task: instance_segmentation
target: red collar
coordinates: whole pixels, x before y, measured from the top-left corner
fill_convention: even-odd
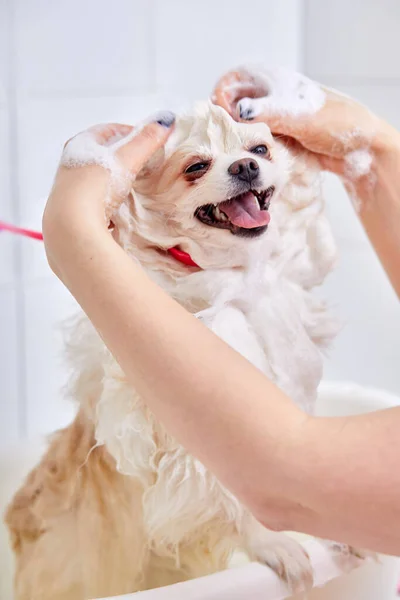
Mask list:
[[[202,268],[194,262],[189,254],[182,250],[177,247],[173,247],[169,249],[168,248],[168,253],[178,261],[187,266]]]
[[[2,230],[39,240],[43,240],[43,236],[41,232],[15,226],[11,224],[0,221],[0,231]],[[182,250],[177,247],[173,247],[168,249],[168,253],[174,258],[178,261],[187,266],[201,268],[192,259],[190,255],[186,252]]]

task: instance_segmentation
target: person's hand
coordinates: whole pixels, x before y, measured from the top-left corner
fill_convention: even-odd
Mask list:
[[[156,151],[163,146],[173,129],[175,117],[172,113],[162,113],[152,122],[143,127],[137,134],[130,125],[112,124],[98,125],[74,137],[65,144],[64,151],[46,207],[43,218],[43,234],[48,261],[53,271],[61,278],[62,266],[66,250],[72,244],[84,243],[85,236],[108,233],[108,227],[112,214],[130,191],[135,177]]]
[[[276,136],[284,136],[288,140],[294,140],[318,159],[322,169],[334,172],[340,176],[353,202],[361,222],[400,298],[400,278],[399,274],[400,254],[399,225],[400,219],[400,196],[398,183],[400,168],[400,133],[361,104],[349,97],[324,87],[300,74],[279,69],[270,70],[241,68],[226,73],[217,84],[211,100],[225,109],[238,121],[264,121]]]
[[[365,107],[351,98],[319,85],[300,74],[279,69],[265,70],[256,70],[241,68],[226,73],[218,82],[212,97],[213,101],[224,108],[238,121],[266,122],[274,134],[293,138],[305,148],[317,156],[323,169],[331,170],[351,180],[368,174],[375,154],[387,146],[394,130]]]

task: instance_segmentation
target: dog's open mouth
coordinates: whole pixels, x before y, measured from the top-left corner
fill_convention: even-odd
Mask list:
[[[270,200],[275,190],[274,185],[262,191],[250,190],[229,199],[218,204],[209,204],[199,207],[195,212],[195,217],[205,224],[213,227],[230,230],[232,234],[239,235],[245,237],[254,237],[261,234],[267,229],[270,219],[270,215],[268,211]]]

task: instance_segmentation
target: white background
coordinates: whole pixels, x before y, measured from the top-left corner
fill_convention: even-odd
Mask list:
[[[201,0],[4,0],[0,0],[0,219],[39,228],[42,211],[64,140],[94,122],[115,121],[133,122],[159,108],[173,107],[182,101],[206,97],[219,74],[227,68],[246,61],[281,64],[304,70],[314,78],[358,97],[400,128],[400,2],[396,0],[278,0]],[[0,232],[0,443],[49,431],[67,422],[72,407],[62,398],[62,387],[67,375],[63,367],[61,335],[57,324],[75,309],[73,301],[49,271],[41,242],[17,239]],[[341,250],[341,264],[324,288],[327,296],[343,320],[343,329],[326,360],[326,377],[337,379],[350,379],[400,393],[400,309],[379,264],[375,258],[340,185],[333,179],[327,180],[328,208]]]

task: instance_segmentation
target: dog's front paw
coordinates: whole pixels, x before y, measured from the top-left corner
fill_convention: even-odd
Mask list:
[[[310,589],[313,584],[313,569],[308,555],[303,546],[283,533],[276,533],[264,530],[264,534],[251,539],[248,551],[251,559],[266,565],[272,569],[288,586],[293,593],[304,591]]]

